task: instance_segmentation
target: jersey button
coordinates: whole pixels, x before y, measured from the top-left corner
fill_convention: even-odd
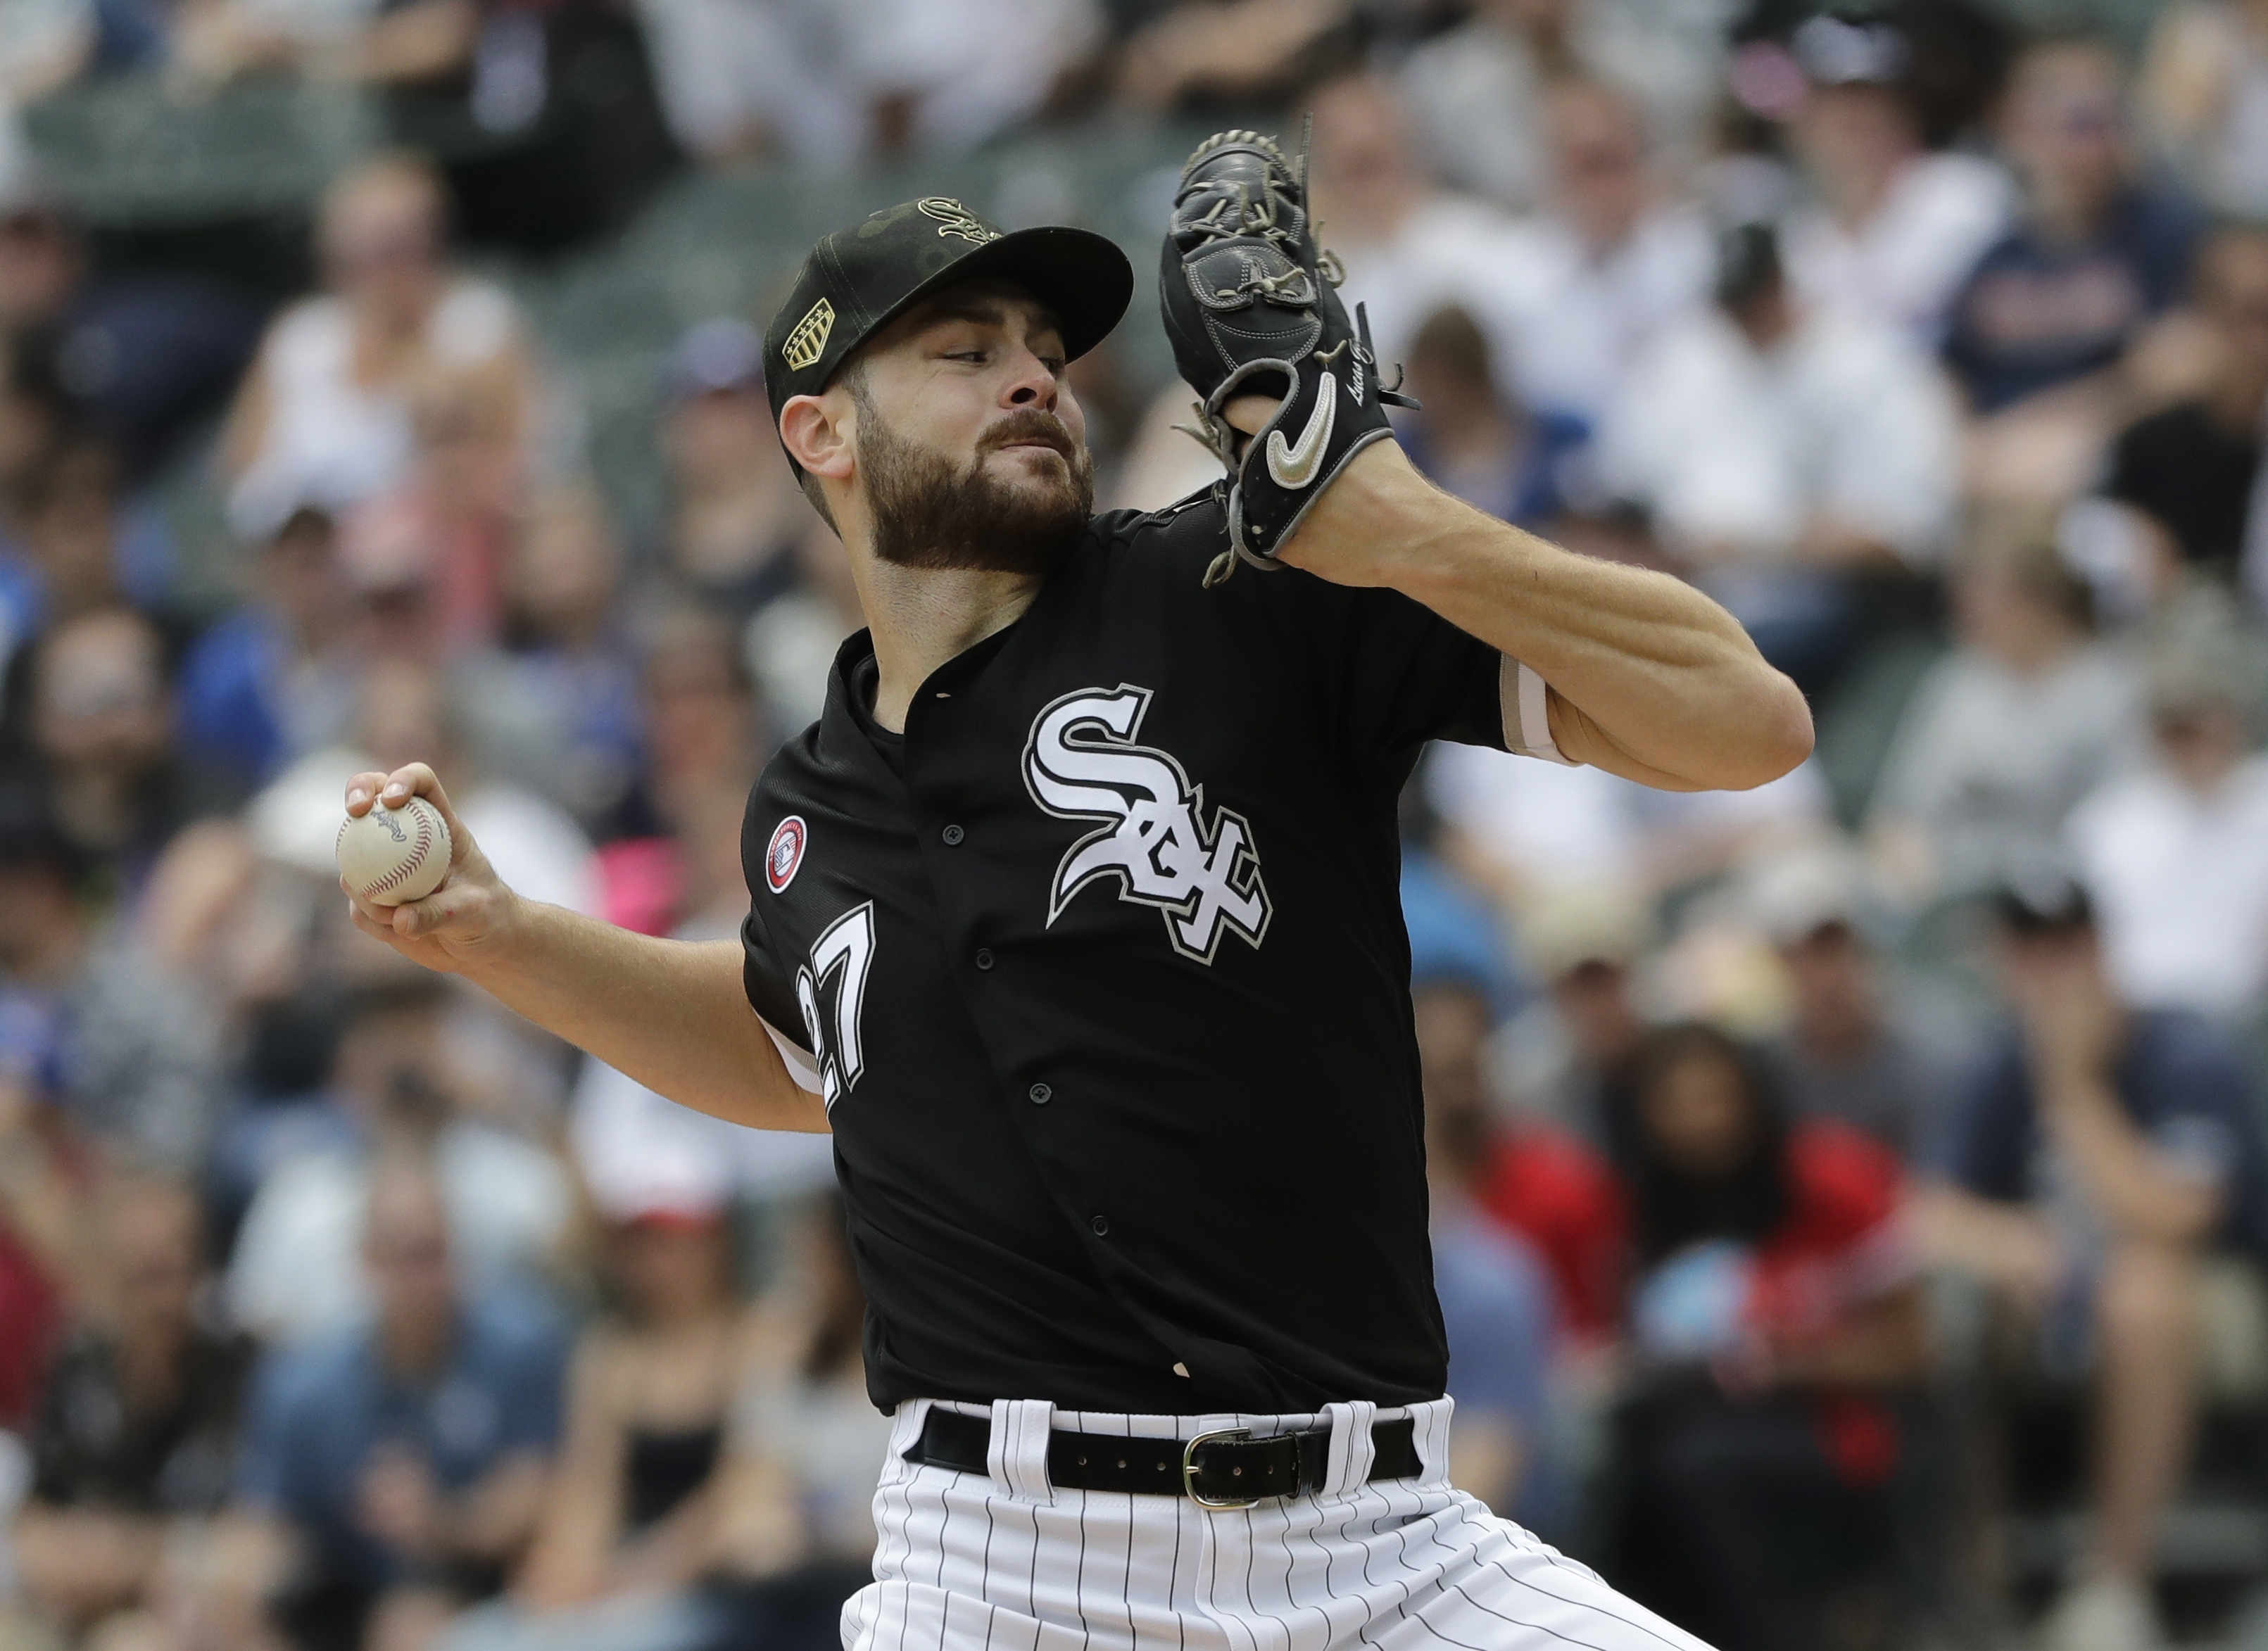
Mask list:
[[[1050,1086],[1045,1082],[1035,1082],[1028,1090],[1028,1097],[1032,1104],[1044,1105],[1051,1101],[1053,1093]]]
[[[980,970],[990,970],[994,965],[994,954],[988,949],[980,949],[976,952],[974,960],[976,967]]]
[[[1090,1227],[1097,1236],[1108,1236],[1109,1229],[1109,1223],[1104,1216],[1098,1214],[1091,1219]]]
[[[941,834],[942,840],[946,846],[958,846],[963,841],[965,834],[963,827],[957,824],[948,824],[943,829]]]

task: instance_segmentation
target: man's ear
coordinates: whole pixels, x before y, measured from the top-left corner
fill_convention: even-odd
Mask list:
[[[849,427],[847,398],[799,395],[791,398],[782,407],[780,417],[781,436],[787,451],[805,472],[815,476],[847,482],[855,470],[852,433]]]

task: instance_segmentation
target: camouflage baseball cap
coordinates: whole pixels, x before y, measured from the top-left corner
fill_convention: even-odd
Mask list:
[[[1134,274],[1116,244],[1100,235],[1069,227],[1046,225],[1005,234],[949,196],[928,196],[875,212],[862,223],[824,237],[811,251],[786,301],[774,315],[764,337],[764,377],[776,421],[788,398],[821,392],[858,347],[911,305],[948,285],[984,276],[1017,282],[1055,313],[1068,357],[1075,359],[1098,344],[1120,320],[1131,297]]]

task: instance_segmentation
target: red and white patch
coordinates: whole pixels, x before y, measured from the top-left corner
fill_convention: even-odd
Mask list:
[[[765,853],[764,868],[767,884],[775,895],[784,892],[801,864],[807,840],[807,826],[800,816],[789,816],[777,825]]]

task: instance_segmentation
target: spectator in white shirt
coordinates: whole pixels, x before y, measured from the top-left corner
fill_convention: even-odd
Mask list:
[[[1574,81],[1557,88],[1548,103],[1551,209],[1514,224],[1494,290],[1498,316],[1477,315],[1508,350],[1506,389],[1540,411],[1565,414],[1595,423],[1609,407],[1642,352],[1664,328],[1706,305],[1712,272],[1710,232],[1703,214],[1690,204],[1664,198],[1641,112],[1632,97],[1602,81]],[[1483,291],[1475,300],[1486,306],[1492,295]]]
[[[1340,294],[1351,314],[1358,303],[1366,305],[1374,348],[1389,380],[1424,319],[1445,306],[1458,304],[1484,319],[1498,312],[1514,252],[1507,215],[1482,202],[1442,192],[1429,179],[1413,143],[1409,110],[1390,82],[1367,75],[1342,77],[1318,90],[1313,98],[1314,208],[1325,245],[1343,260],[1348,276]]]
[[[1722,45],[1722,7],[1683,0],[1476,0],[1469,20],[1426,42],[1411,54],[1400,76],[1428,158],[1449,184],[1517,209],[1541,206],[1551,189],[1550,136],[1543,117],[1554,82],[1609,75],[1643,104],[1650,122],[1681,149],[1690,146],[1715,90]]]
[[[1441,743],[1432,748],[1423,781],[1427,801],[1455,835],[1459,867],[1512,906],[1523,906],[1557,889],[1598,886],[1636,892],[1648,898],[1704,881],[1758,853],[1809,839],[1830,823],[1829,796],[1815,765],[1808,762],[1778,780],[1744,792],[1670,792],[1657,790],[1589,767],[1565,767],[1485,749]]]
[[[415,451],[411,402],[416,391],[445,385],[478,401],[515,445],[530,438],[537,419],[535,368],[522,318],[503,290],[457,270],[446,253],[442,182],[430,165],[411,156],[387,156],[364,163],[334,183],[323,203],[317,238],[330,292],[303,300],[279,313],[244,382],[221,446],[232,520],[241,533],[264,537],[302,504],[338,511],[387,490],[408,473]]]
[[[1890,888],[1916,905],[1994,887],[2015,867],[2052,859],[2071,812],[2106,776],[2132,759],[2140,744],[2139,689],[2128,663],[2093,642],[2088,588],[2062,561],[2049,526],[2026,518],[1995,518],[1980,523],[1955,569],[1953,590],[1956,648],[1926,675],[1904,714],[1872,801],[1870,826],[1874,855]]]
[[[1857,24],[1822,16],[1798,28],[1792,43],[1808,84],[1789,130],[1813,198],[1789,216],[1785,229],[1788,272],[1798,295],[1808,302],[1846,305],[1935,347],[1954,292],[2009,221],[2014,207],[2014,184],[2001,166],[1977,157],[1924,150],[1918,118],[1905,85],[1910,55],[1903,34],[1888,24]]]
[[[2094,892],[2110,977],[2124,1000],[2142,1009],[2183,1009],[2213,1016],[2239,1016],[2259,1007],[2268,983],[2268,762],[2249,734],[2247,713],[2257,698],[2257,663],[2235,635],[2227,634],[2167,652],[2154,662],[2150,686],[2151,760],[2108,782],[2075,811],[2069,827],[2078,870]]]
[[[571,1178],[557,1157],[516,1134],[468,1114],[459,1097],[471,1086],[447,1021],[450,988],[446,981],[412,975],[364,986],[350,1005],[327,1097],[348,1128],[343,1141],[286,1156],[263,1178],[237,1237],[227,1276],[225,1296],[238,1322],[277,1342],[294,1342],[351,1324],[369,1309],[370,1297],[358,1254],[373,1162],[385,1148],[409,1146],[431,1154],[460,1256],[476,1288],[486,1290],[540,1280],[549,1271],[568,1234],[576,1200]]]
[[[1928,567],[1953,525],[1958,471],[1956,411],[1935,364],[1896,331],[1842,309],[1804,303],[1788,290],[1771,230],[1750,224],[1728,233],[1722,249],[1716,303],[1666,330],[1630,375],[1600,435],[1600,465],[1606,488],[1651,510],[1665,546],[1694,569],[1698,582],[1743,621],[1772,663],[1815,691],[1857,639],[1856,576],[1868,569]]]
[[[2268,0],[2176,0],[2160,10],[2139,77],[2138,92],[2143,122],[2186,181],[2218,210],[2242,218],[2268,217]]]

